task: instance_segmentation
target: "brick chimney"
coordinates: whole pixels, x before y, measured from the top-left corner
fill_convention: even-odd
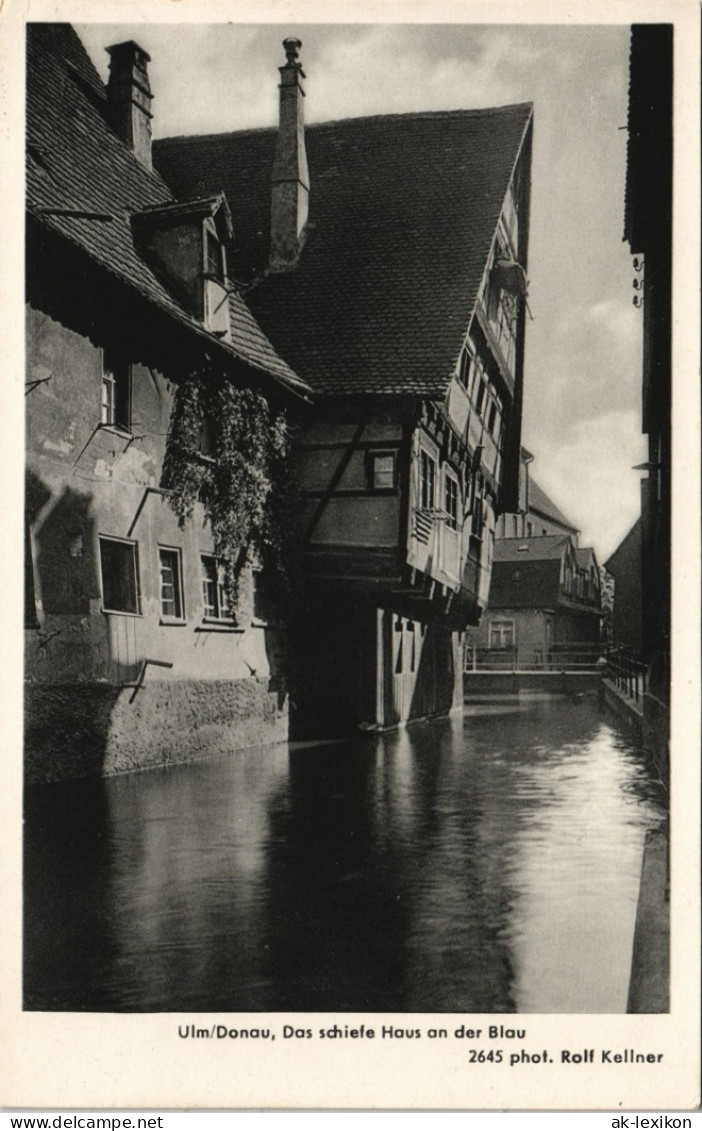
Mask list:
[[[152,99],[147,66],[151,56],[132,40],[106,48],[110,58],[110,70],[107,88],[108,109],[113,126],[118,134],[134,153],[138,160],[148,169],[152,169],[151,142],[151,103]]]
[[[281,272],[293,269],[297,263],[308,218],[309,178],[305,145],[303,104],[304,92],[300,81],[305,76],[298,58],[301,40],[287,37],[283,42],[287,63],[281,67],[279,129],[273,166],[272,181],[270,271]]]

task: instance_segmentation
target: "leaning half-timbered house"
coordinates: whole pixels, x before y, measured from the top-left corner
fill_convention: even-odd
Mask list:
[[[300,628],[301,710],[307,702],[316,726],[349,723],[383,727],[447,712],[461,704],[460,639],[465,627],[478,621],[489,587],[496,516],[517,507],[526,299],[532,105],[348,119],[304,127],[300,42],[285,40],[286,62],[280,69],[280,129],[163,140],[155,146],[155,163],[176,194],[206,195],[221,184],[232,207],[240,270],[246,265],[250,307],[273,345],[314,390],[314,407],[301,421],[296,456],[305,504],[302,534],[307,592]]]

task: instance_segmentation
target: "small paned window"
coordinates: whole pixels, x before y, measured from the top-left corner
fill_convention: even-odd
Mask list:
[[[431,455],[422,449],[420,453],[420,509],[433,509],[435,505],[436,469],[436,462]]]
[[[514,648],[515,642],[515,628],[514,621],[510,620],[491,620],[489,628],[489,647],[499,649],[510,649]]]
[[[204,614],[206,618],[211,619],[231,621],[233,617],[227,589],[227,562],[210,555],[201,555],[202,571],[202,587]]]
[[[131,429],[131,366],[125,355],[115,348],[106,348],[103,353],[102,399],[101,406],[101,424],[127,430]]]
[[[396,484],[396,458],[394,452],[371,452],[369,456],[369,485],[373,490],[393,489]]]
[[[446,523],[448,528],[452,530],[457,530],[458,520],[458,484],[452,475],[446,473],[445,480],[445,502],[444,506],[447,516]]]
[[[118,612],[136,615],[140,614],[140,595],[138,573],[138,552],[136,543],[100,535],[99,540],[103,611]]]
[[[176,549],[159,548],[160,592],[161,614],[165,617],[179,619],[183,619],[182,576],[180,551]]]

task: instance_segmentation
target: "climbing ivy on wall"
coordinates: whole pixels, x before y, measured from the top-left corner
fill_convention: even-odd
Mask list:
[[[294,541],[296,499],[290,467],[290,428],[284,411],[273,412],[264,396],[255,390],[232,383],[211,370],[202,369],[179,383],[176,391],[163,468],[162,484],[181,526],[192,516],[196,502],[201,502],[213,532],[216,554],[229,564],[228,585],[231,599],[235,598],[237,577],[253,551],[286,590],[291,582],[291,551]],[[203,452],[203,437],[207,437],[206,456]]]

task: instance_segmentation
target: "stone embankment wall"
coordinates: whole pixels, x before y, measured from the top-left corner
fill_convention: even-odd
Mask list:
[[[268,690],[268,681],[245,680],[157,681],[149,683],[148,670],[142,687],[118,687],[107,684],[44,684],[27,687],[25,707],[25,771],[28,784],[102,776],[198,760],[243,749],[286,741],[288,728],[287,701],[280,703],[277,694]]]

